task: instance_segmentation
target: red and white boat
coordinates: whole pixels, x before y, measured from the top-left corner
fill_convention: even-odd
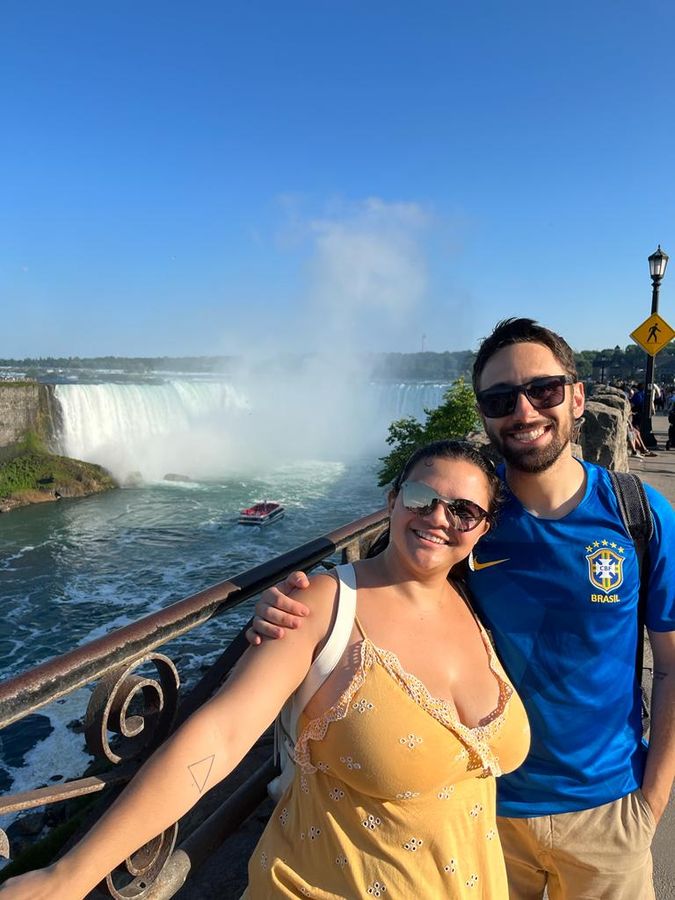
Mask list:
[[[283,506],[276,502],[265,501],[253,504],[251,507],[240,511],[238,522],[244,525],[267,525],[282,518],[285,512]]]

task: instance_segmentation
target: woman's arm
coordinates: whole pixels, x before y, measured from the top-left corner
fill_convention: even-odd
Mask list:
[[[196,712],[144,765],[110,809],[66,856],[49,869],[10,880],[0,890],[4,900],[73,900],[84,897],[105,875],[137,849],[180,818],[211,788],[230,773],[273,720],[286,699],[302,681],[310,666],[316,646],[323,639],[331,620],[337,583],[329,576],[319,576],[303,594],[313,612],[307,628],[289,632],[287,640],[267,642],[246,652],[219,693]]]

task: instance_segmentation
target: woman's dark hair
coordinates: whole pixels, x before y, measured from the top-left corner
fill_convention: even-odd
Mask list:
[[[496,520],[498,510],[503,500],[503,486],[492,461],[470,442],[457,440],[438,440],[419,447],[411,455],[392,484],[391,495],[396,496],[414,468],[420,463],[431,465],[434,459],[462,460],[473,464],[483,472],[487,480],[489,492],[489,503],[487,521],[492,526]],[[375,556],[384,550],[389,541],[389,528],[370,546],[367,557]]]

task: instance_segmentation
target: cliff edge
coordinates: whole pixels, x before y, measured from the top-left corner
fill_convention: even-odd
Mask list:
[[[100,466],[48,453],[29,436],[23,444],[11,449],[5,447],[0,462],[0,513],[35,503],[54,501],[62,498],[81,497],[109,490],[118,486],[110,474]]]

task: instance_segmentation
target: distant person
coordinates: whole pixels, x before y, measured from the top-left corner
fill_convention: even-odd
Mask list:
[[[532,749],[522,767],[498,780],[498,825],[506,860],[511,900],[540,900],[547,890],[549,900],[653,900],[651,846],[654,831],[669,799],[675,768],[675,515],[667,499],[645,484],[654,528],[649,542],[645,617],[655,661],[649,748],[642,743],[640,672],[636,665],[636,651],[643,638],[638,609],[640,574],[634,544],[621,516],[607,470],[573,457],[570,445],[575,423],[584,410],[584,388],[579,381],[571,348],[560,336],[529,319],[503,320],[480,346],[474,365],[473,383],[486,432],[506,462],[500,471],[510,492],[497,524],[474,552],[469,584],[478,610],[525,705],[532,729]],[[302,605],[272,588],[262,596],[254,626],[259,635],[274,637],[286,626],[301,623]]]
[[[668,415],[675,407],[675,388],[670,388],[669,392],[666,400],[665,411]]]
[[[627,440],[632,456],[641,457],[655,457],[658,455],[646,447],[640,433],[639,429],[634,426],[631,421],[627,421]]]
[[[667,441],[665,447],[667,451],[675,447],[675,404],[672,404],[668,416],[668,424],[669,422]]]
[[[467,444],[442,440],[416,451],[400,473],[389,496],[390,522],[387,546],[375,557],[314,578],[305,595],[312,614],[305,627],[289,634],[286,640],[249,649],[221,691],[156,752],[107,813],[65,857],[50,868],[7,881],[0,894],[6,900],[80,900],[114,866],[186,812],[202,794],[225,776],[239,761],[320,659],[335,630],[344,635],[336,664],[315,692],[301,702],[302,686],[292,702],[298,729],[293,736],[296,769],[254,852],[245,897],[260,900],[273,897],[362,898],[382,896],[393,900],[484,897],[507,900],[506,874],[495,821],[495,777],[521,763],[530,744],[526,715],[468,602],[461,575],[467,557],[491,527],[501,485],[488,460]]]
[[[665,391],[660,385],[654,384],[654,408],[657,413],[663,412],[665,404]]]
[[[644,383],[640,382],[630,398],[630,402],[633,424],[638,428],[640,428],[642,413],[645,397]]]

